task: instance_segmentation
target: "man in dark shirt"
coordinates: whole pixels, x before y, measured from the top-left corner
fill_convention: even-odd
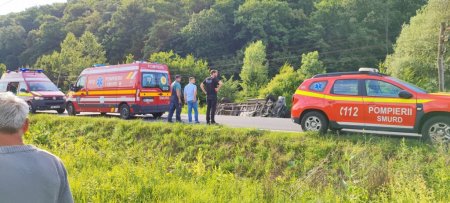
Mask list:
[[[207,107],[206,118],[207,124],[216,124],[215,119],[215,114],[217,102],[217,94],[222,86],[222,82],[219,80],[218,75],[218,71],[216,70],[211,70],[210,75],[211,73],[211,76],[207,78],[202,82],[200,86],[202,90],[207,96]]]
[[[181,109],[182,105],[181,94],[181,86],[180,81],[181,83],[181,76],[176,74],[175,81],[172,83],[171,88],[172,93],[170,101],[170,106],[168,118],[168,122],[172,122],[172,118],[175,111],[176,109],[176,121],[178,122],[182,122],[181,119]]]

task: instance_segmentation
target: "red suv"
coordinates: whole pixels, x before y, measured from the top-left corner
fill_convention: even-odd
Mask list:
[[[302,127],[303,131],[317,131],[324,134],[328,129],[391,135],[412,136],[421,136],[435,143],[450,143],[450,94],[440,93],[429,93],[418,87],[393,77],[379,73],[377,69],[363,68],[356,72],[347,72],[320,74],[304,81],[298,88],[293,96],[293,105],[291,111],[291,118]]]

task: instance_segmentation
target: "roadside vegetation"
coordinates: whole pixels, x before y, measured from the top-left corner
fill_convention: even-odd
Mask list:
[[[138,120],[126,121],[110,118],[68,117],[56,117],[49,115],[32,115],[31,120],[31,127],[25,138],[27,143],[33,144],[53,152],[63,160],[68,170],[70,183],[76,202],[148,202],[152,201],[171,202],[301,202],[309,201],[320,202],[365,202],[369,201],[392,202],[450,202],[450,154],[439,147],[433,147],[417,139],[408,139],[381,137],[364,135],[333,135],[319,136],[315,134],[269,132],[249,129],[238,129],[216,126],[149,123]]]

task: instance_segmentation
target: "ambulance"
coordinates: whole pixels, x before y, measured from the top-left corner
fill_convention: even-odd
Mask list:
[[[34,113],[38,110],[56,110],[60,114],[65,113],[65,95],[57,88],[55,84],[51,82],[49,78],[44,74],[43,70],[35,70],[26,68],[22,68],[17,71],[8,71],[1,76],[0,83],[0,92],[11,92],[23,99],[28,103],[31,113]]]
[[[135,115],[140,115],[151,114],[155,117],[161,117],[169,108],[171,92],[170,91],[170,73],[167,65],[155,63],[141,62],[137,62],[129,64],[105,66],[107,65],[99,65],[83,70],[76,83],[71,85],[70,91],[67,96],[66,108],[69,115],[75,115],[81,112],[98,112],[102,114],[111,113],[119,113],[121,118],[127,119]]]
[[[450,144],[450,93],[430,93],[414,85],[393,77],[379,73],[377,69],[361,68],[359,71],[321,74],[317,75],[310,79],[305,80],[298,88],[293,96],[293,105],[291,111],[291,117],[295,123],[299,123],[304,131],[316,131],[322,133],[326,133],[328,129],[355,132],[407,136],[418,136],[435,143]]]

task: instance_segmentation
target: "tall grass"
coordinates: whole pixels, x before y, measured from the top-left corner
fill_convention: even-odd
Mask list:
[[[64,162],[68,170],[70,183],[76,202],[272,202],[409,202],[450,202],[450,154],[442,149],[433,147],[418,140],[357,135],[338,136],[334,135],[320,136],[313,134],[291,133],[279,133],[246,129],[234,129],[217,126],[189,125],[160,123],[147,123],[139,120],[125,121],[112,118],[58,117],[47,115],[36,115],[31,117],[31,128],[25,137],[27,142],[46,149],[59,156]]]

